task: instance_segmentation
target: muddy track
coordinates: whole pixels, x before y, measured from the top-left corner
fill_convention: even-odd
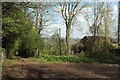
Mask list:
[[[43,63],[30,59],[26,59],[23,58],[19,59],[15,61],[11,64],[10,65],[6,65],[3,69],[2,74],[2,78],[31,78],[115,78],[114,80],[119,78],[118,74],[119,72],[119,65],[117,64],[103,64],[87,63],[57,63],[47,62]]]

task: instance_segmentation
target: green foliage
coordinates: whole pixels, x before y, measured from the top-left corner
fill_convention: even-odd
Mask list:
[[[15,55],[15,52],[16,54],[19,49],[20,43],[19,45],[19,40],[16,40],[12,46],[11,45],[10,50],[9,55],[10,53],[9,58],[13,58],[13,55]]]
[[[62,42],[59,43],[59,37],[57,35],[53,40],[51,37],[52,41],[48,41],[46,45],[45,43],[45,49],[44,47],[43,53],[46,54],[56,55],[60,55],[60,43],[61,43],[61,53],[64,54],[64,52],[66,49],[66,47],[64,39],[60,38],[60,41]],[[50,43],[49,44],[49,42],[50,42]]]
[[[36,31],[33,29],[31,30],[30,31],[30,32],[22,37],[22,45],[24,48],[22,49],[34,49],[38,46],[34,45],[34,44],[38,43],[36,41],[37,35],[36,37],[37,33],[33,33]],[[25,33],[24,32],[24,34],[25,34]],[[31,36],[32,36],[32,37],[31,38]],[[26,46],[26,44],[27,44],[27,45]]]
[[[43,62],[47,61],[56,62],[74,62],[78,63],[82,62],[89,63],[97,62],[95,59],[84,57],[70,56],[62,56],[48,55],[43,55],[38,58],[36,59]]]
[[[97,39],[93,42],[95,43],[91,43],[93,39],[93,38],[90,39],[92,40],[87,42],[89,43],[85,43],[84,41],[84,47],[86,47],[85,55],[83,56],[86,56],[90,58],[94,58],[101,62],[112,63],[118,63],[118,59],[119,61],[118,56],[116,58],[115,53],[116,55],[115,51],[118,52],[117,50],[116,50],[113,51],[114,48],[109,45],[113,44],[111,42],[112,39],[108,37],[107,38],[103,37],[97,37],[100,39]],[[88,41],[89,39],[90,38],[87,39]]]
[[[39,34],[37,32],[36,28],[33,27],[28,34],[25,35],[24,38],[22,36],[22,40],[21,44],[22,42],[21,49],[21,50],[25,50],[26,49],[34,51],[38,48],[41,53],[44,47],[44,42],[43,38],[41,38]]]
[[[10,64],[13,63],[13,60],[5,58],[2,64],[3,69],[5,66]]]
[[[120,61],[120,57],[115,55],[118,54],[114,52],[116,51],[112,51],[115,53],[110,52],[109,48],[110,50],[109,45],[105,45],[107,46],[103,46],[100,50],[100,51],[89,53],[91,52],[87,52],[87,56],[90,58],[93,58],[100,62],[105,63],[118,63]]]
[[[86,53],[82,50],[78,55],[80,57],[85,57]]]
[[[23,50],[27,50],[25,49],[32,50],[36,50],[37,47],[40,51],[43,49],[44,45],[43,39],[41,37],[33,23],[32,19],[31,18],[32,15],[28,14],[30,13],[26,11],[27,7],[26,10],[23,6],[22,7],[23,3],[14,3],[10,2],[12,3],[3,3],[2,6],[3,9],[2,10],[3,15],[2,18],[2,25],[3,29],[2,27],[3,37],[3,48],[5,48],[6,49],[8,54],[7,55],[8,59],[9,57],[12,58],[15,54],[15,53],[19,51],[20,53]]]

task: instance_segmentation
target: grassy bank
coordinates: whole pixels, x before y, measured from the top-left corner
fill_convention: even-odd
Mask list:
[[[80,62],[89,63],[97,63],[99,62],[95,59],[84,57],[72,56],[74,55],[68,56],[62,56],[48,55],[42,55],[38,58],[34,58],[32,59],[37,60],[43,62],[49,61],[52,62],[71,62],[82,63]]]
[[[85,63],[110,63],[108,64],[118,63],[118,61],[113,59],[110,59],[102,60],[98,58],[94,58],[84,57],[74,56],[76,55],[64,56],[66,55],[62,56],[50,55],[42,55],[38,58],[32,58],[32,59],[42,62],[46,62],[46,61],[50,62],[48,61],[53,62],[69,62],[82,63],[80,62]]]

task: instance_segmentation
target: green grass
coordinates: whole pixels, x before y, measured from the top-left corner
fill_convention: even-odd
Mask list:
[[[62,56],[48,55],[42,55],[38,58],[32,58],[35,60],[42,62],[69,62],[82,63],[80,62],[87,63],[110,63],[108,64],[118,63],[118,61],[114,59],[106,59],[96,58],[84,57],[80,57],[76,55],[77,56],[72,55],[68,56]],[[119,58],[119,60],[120,60],[120,59]]]
[[[87,63],[92,63],[96,62],[97,64],[97,60],[90,58],[85,57],[71,56],[62,56],[48,55],[43,55],[38,58],[34,58],[32,59],[37,60],[41,62],[47,62],[45,61],[56,62],[73,62],[78,63],[82,62]]]
[[[5,58],[2,64],[2,68],[3,67],[6,65],[7,65],[11,64],[13,60],[11,59],[7,59]]]
[[[31,59],[42,62],[43,63],[47,61],[43,58],[31,58]]]

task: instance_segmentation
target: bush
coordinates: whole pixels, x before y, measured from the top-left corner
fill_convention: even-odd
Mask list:
[[[20,46],[19,41],[20,40],[16,40],[14,43],[14,45],[13,43],[9,50],[7,58],[13,58],[13,55],[14,57],[16,53],[19,49],[19,44]]]
[[[23,12],[25,11],[21,3],[19,3],[20,4],[18,8],[17,4],[18,5],[18,3],[4,3],[3,2],[2,7],[4,8],[3,12],[2,21],[3,28],[2,31],[3,32],[2,41],[3,45],[1,46],[6,49],[7,53],[7,58],[13,58],[11,57],[15,56],[16,52],[28,49],[31,50],[36,50],[36,48],[40,51],[42,51],[44,46],[44,42],[42,41],[44,41],[41,37],[41,36],[36,27],[37,26],[34,26],[33,20],[29,18],[33,15],[28,14],[30,13]],[[7,7],[11,7],[11,9],[12,10],[8,11]],[[23,52],[22,54],[24,55]],[[31,56],[31,53],[30,54]]]

